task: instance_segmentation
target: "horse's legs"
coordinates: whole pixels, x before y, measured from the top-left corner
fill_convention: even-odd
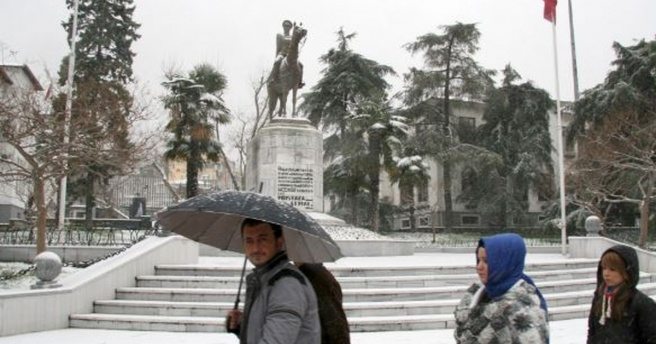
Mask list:
[[[283,91],[280,95],[279,116],[282,117],[286,117],[286,105],[288,93]]]
[[[298,87],[296,84],[292,89],[292,115],[291,113],[292,118],[295,118],[296,116],[296,99]]]
[[[272,120],[273,118],[273,113],[274,113],[278,97],[274,94],[270,92],[269,96],[268,105],[269,120]]]

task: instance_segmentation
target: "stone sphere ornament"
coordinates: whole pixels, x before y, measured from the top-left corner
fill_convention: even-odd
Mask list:
[[[599,217],[592,215],[593,216],[588,216],[585,221],[585,229],[587,233],[587,236],[599,236],[599,234],[602,229],[602,223]]]
[[[36,266],[36,276],[39,280],[36,284],[32,286],[33,289],[58,287],[61,286],[54,281],[58,277],[62,270],[62,260],[55,252],[46,251],[39,254],[33,259]]]

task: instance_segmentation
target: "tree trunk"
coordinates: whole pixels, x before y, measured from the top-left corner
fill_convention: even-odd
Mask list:
[[[95,205],[94,199],[95,187],[95,175],[92,171],[87,172],[86,180],[85,185],[86,183],[85,204],[85,226],[87,230],[91,230],[93,227],[93,209]]]
[[[410,213],[410,219],[411,231],[414,232],[417,230],[415,213],[416,205],[414,200],[415,198],[414,192],[414,188],[412,188],[411,196],[412,198],[410,204],[410,210],[409,215]]]
[[[228,159],[223,149],[221,147],[220,152],[227,169],[232,181],[235,190],[240,190],[240,187],[230,165],[228,161]]]
[[[371,214],[372,218],[371,219],[371,230],[375,232],[379,232],[380,220],[379,222],[380,210],[380,205],[378,201],[379,196],[380,192],[379,187],[379,173],[372,173],[371,176],[371,199],[370,199],[372,211]],[[379,172],[378,170],[375,172]]]
[[[191,153],[187,163],[186,197],[190,198],[198,195],[198,181],[199,163],[201,156],[198,150],[195,146],[196,145],[193,141],[192,144]]]
[[[358,226],[358,215],[357,217],[358,210],[357,197],[355,192],[349,192],[349,193],[348,197],[351,203],[351,207],[352,211],[351,216],[351,222],[354,226]]]
[[[34,199],[37,210],[37,217],[36,226],[37,230],[36,251],[37,254],[46,251],[47,247],[46,234],[46,226],[47,212],[45,198],[45,181],[39,176],[35,175],[33,176],[34,190]],[[32,173],[38,173],[38,170]]]
[[[451,163],[448,159],[443,162],[444,186],[444,200],[445,204],[444,221],[444,226],[447,231],[451,229],[452,225],[452,210],[453,208],[451,190],[452,185],[451,174]]]
[[[640,203],[640,228],[639,245],[641,248],[645,248],[648,237],[649,224],[650,206],[650,198],[648,194]]]
[[[446,145],[445,149],[449,150],[452,144],[451,140],[453,139],[450,132],[450,83],[451,79],[450,72],[451,53],[455,37],[451,36],[448,48],[448,57],[446,62],[444,96],[444,121],[443,128],[446,139]],[[448,153],[443,162],[444,195],[445,210],[444,215],[444,226],[447,231],[451,229],[452,223],[452,214],[453,208],[451,190],[452,181],[451,178],[451,163],[449,155]]]
[[[512,223],[512,216],[510,210],[512,207],[510,206],[511,200],[514,196],[514,188],[513,183],[510,177],[506,175],[506,195],[502,211],[503,220],[503,224],[504,228],[508,228]]]

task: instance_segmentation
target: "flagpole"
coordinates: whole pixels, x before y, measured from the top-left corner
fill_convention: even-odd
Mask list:
[[[557,122],[557,127],[558,157],[560,198],[561,228],[561,235],[562,253],[563,255],[567,254],[566,218],[565,197],[564,159],[564,153],[563,140],[562,125],[561,106],[560,99],[559,78],[558,57],[556,28],[555,17],[552,23],[553,48],[554,56],[555,84],[556,100]]]
[[[574,100],[578,102],[580,94],[579,91],[578,72],[576,56],[575,36],[574,33],[573,21],[572,0],[568,0],[569,21],[570,33],[570,38],[572,61],[573,84],[574,88]]]
[[[64,148],[68,153],[68,149],[70,130],[70,124],[72,108],[72,102],[73,80],[75,64],[75,46],[77,38],[78,0],[74,0],[73,16],[70,51],[68,63],[67,87],[67,93],[65,105],[64,120],[64,135],[63,140]],[[64,226],[65,218],[66,196],[67,191],[68,157],[67,155],[64,160],[65,167],[60,182],[60,186],[58,206],[58,221],[57,228],[61,230]]]

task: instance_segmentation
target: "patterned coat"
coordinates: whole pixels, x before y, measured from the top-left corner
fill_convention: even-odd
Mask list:
[[[519,280],[503,295],[493,300],[488,297],[483,286],[475,282],[468,290],[455,310],[456,328],[454,335],[458,344],[511,343],[548,343],[549,334],[545,311],[540,306],[540,299],[537,294],[535,287],[523,280]]]

